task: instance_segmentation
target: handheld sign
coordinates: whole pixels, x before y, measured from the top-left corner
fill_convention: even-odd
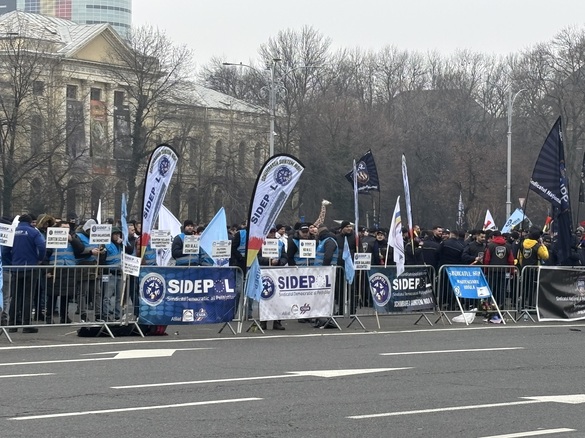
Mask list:
[[[221,240],[217,241],[212,241],[212,252],[211,257],[215,259],[225,258],[229,258],[231,254],[231,241],[227,240]]]
[[[111,243],[111,236],[112,224],[96,224],[91,226],[90,233],[90,245],[105,245]]]
[[[301,258],[309,258],[314,259],[316,256],[316,242],[313,240],[300,240],[299,243],[299,254]]]
[[[354,269],[357,270],[370,270],[371,266],[371,258],[372,254],[370,253],[355,253],[354,256]]]
[[[136,277],[139,277],[141,262],[141,258],[129,255],[130,254],[123,253],[122,260],[122,269],[124,274],[129,275]]]
[[[0,246],[6,246],[11,247],[13,246],[15,231],[16,226],[7,224],[0,224]]]
[[[150,244],[152,249],[166,249],[171,248],[172,242],[172,238],[170,230],[152,230],[151,235]]]
[[[262,246],[262,257],[269,258],[278,258],[279,256],[279,239],[265,239],[265,241],[263,245]]]
[[[59,249],[63,249],[67,248],[68,242],[69,228],[54,227],[50,227],[47,229],[46,242],[46,248]]]
[[[200,236],[198,235],[185,235],[184,239],[183,250],[183,254],[199,254],[200,248]]]

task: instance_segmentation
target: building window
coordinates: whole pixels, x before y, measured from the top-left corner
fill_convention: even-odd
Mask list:
[[[30,141],[31,145],[31,151],[33,155],[37,154],[41,152],[43,141],[43,120],[41,116],[37,114],[32,116],[31,125]]]
[[[99,88],[91,88],[90,93],[90,100],[94,100],[101,101],[101,96],[102,90]]]
[[[256,143],[256,145],[254,149],[254,167],[253,171],[256,173],[258,172],[262,163],[262,144],[260,143]]]
[[[33,95],[37,96],[41,96],[45,93],[44,92],[45,85],[43,81],[34,81],[33,84]]]
[[[119,109],[121,109],[124,104],[125,97],[125,93],[122,91],[115,91],[114,94],[114,106]]]
[[[194,138],[190,138],[188,141],[189,153],[190,160],[193,166],[197,167],[197,165],[201,157],[200,158],[199,144],[198,139]]]
[[[216,142],[215,159],[215,170],[217,174],[224,174],[224,170],[223,167],[224,163],[223,150],[223,145],[220,139]]]
[[[72,99],[77,100],[78,88],[76,85],[67,85],[66,90],[66,96],[68,99]]]
[[[246,145],[247,144],[243,141],[239,143],[238,154],[238,165],[241,172],[245,172]]]

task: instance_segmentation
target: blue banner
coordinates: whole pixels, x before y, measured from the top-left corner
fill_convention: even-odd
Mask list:
[[[229,268],[203,267],[189,268],[149,267],[143,266],[140,271],[140,283],[139,287],[140,307],[139,322],[151,325],[180,325],[207,324],[229,322],[233,320],[236,306],[236,270]]]
[[[460,266],[456,267],[447,267],[446,271],[455,295],[461,298],[480,299],[492,297],[491,291],[481,268],[480,267]]]
[[[375,310],[379,313],[389,313],[434,310],[435,304],[435,300],[431,280],[426,268],[407,268],[398,278],[396,275],[396,268],[392,267],[382,268],[372,267],[369,273],[369,284]]]

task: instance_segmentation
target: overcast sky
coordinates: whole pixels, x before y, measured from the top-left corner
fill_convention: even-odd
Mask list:
[[[198,66],[207,63],[211,56],[222,56],[229,62],[245,62],[256,60],[259,46],[280,31],[289,28],[298,30],[305,25],[311,26],[332,40],[333,47],[379,49],[387,45],[393,45],[400,49],[427,51],[436,50],[448,54],[463,48],[490,54],[506,54],[519,51],[540,42],[548,41],[561,30],[569,26],[585,29],[585,0],[318,0],[297,0],[289,2],[276,0],[133,0],[133,25],[151,24],[164,30],[175,43],[189,45],[194,51],[195,60]]]

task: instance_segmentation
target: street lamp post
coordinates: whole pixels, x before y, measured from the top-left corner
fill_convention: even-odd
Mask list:
[[[511,152],[512,122],[513,106],[514,102],[518,96],[522,92],[527,90],[525,89],[521,89],[512,96],[512,89],[511,84],[508,88],[508,109],[507,113],[508,117],[507,145],[507,164],[506,201],[506,220],[510,217],[511,213]]]
[[[282,60],[279,58],[272,58],[270,65],[270,77],[269,100],[270,125],[269,138],[269,155],[271,158],[274,154],[275,121],[276,100],[275,79],[275,68],[276,64]],[[249,65],[241,63],[232,63],[224,62],[223,65],[228,66],[235,66],[246,67],[251,69],[257,72],[259,72],[257,69]]]

